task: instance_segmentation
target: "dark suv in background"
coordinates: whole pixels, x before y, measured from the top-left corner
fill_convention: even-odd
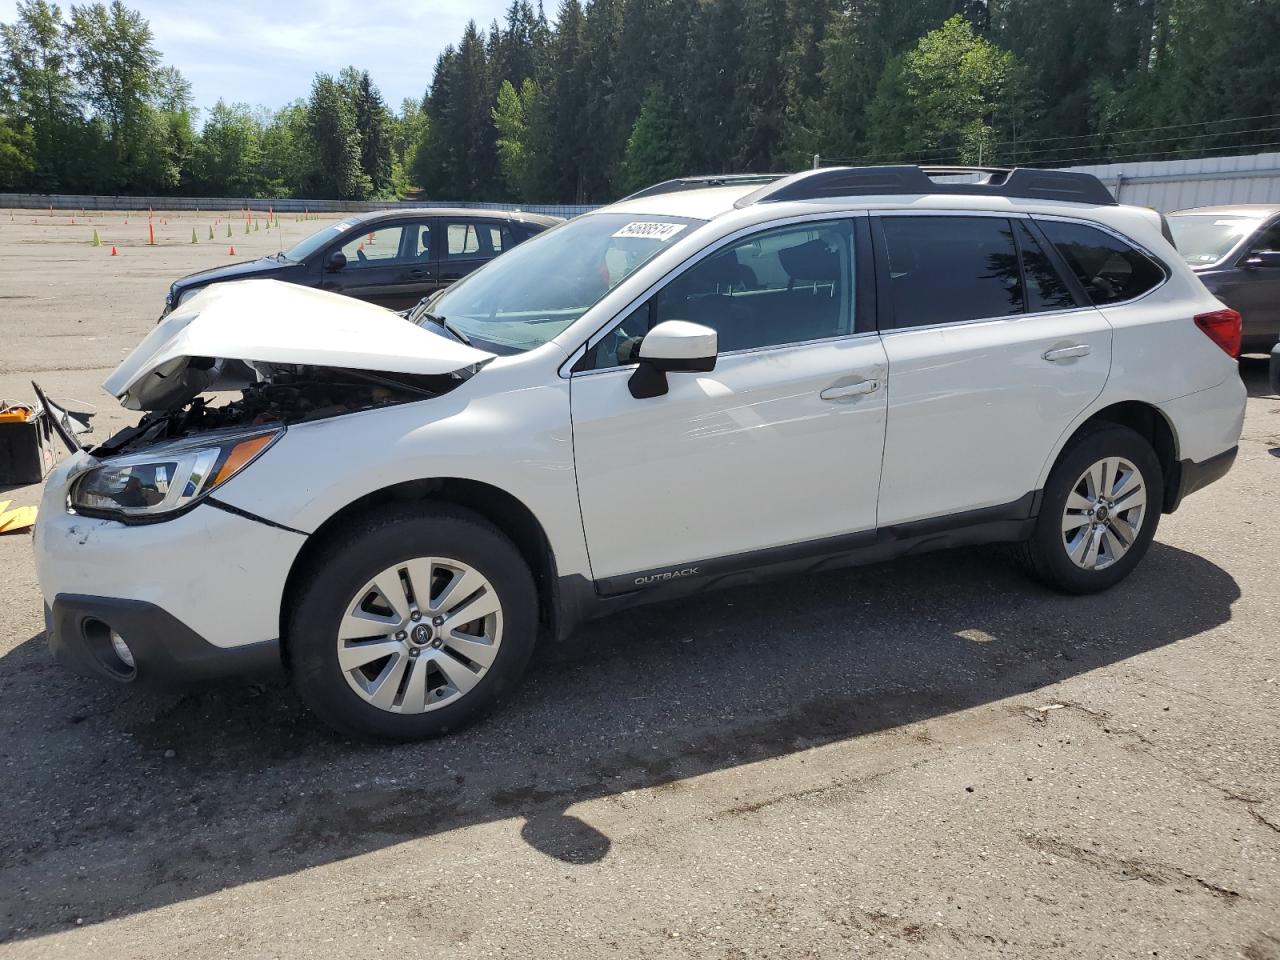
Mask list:
[[[408,308],[427,295],[454,282],[505,251],[553,225],[563,222],[559,218],[525,213],[454,208],[396,209],[353,215],[319,231],[276,255],[197,272],[172,284],[164,308],[165,314],[207,285],[218,282],[254,278],[269,278],[333,291],[398,310]]]
[[[1168,214],[1168,221],[1179,253],[1215,297],[1242,315],[1242,353],[1270,353],[1280,337],[1280,205],[1242,204],[1188,209]]]

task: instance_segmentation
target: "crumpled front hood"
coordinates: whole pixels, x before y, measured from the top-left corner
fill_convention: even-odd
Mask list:
[[[210,387],[223,360],[353,369],[394,374],[443,375],[486,363],[495,356],[413,324],[387,309],[340,295],[268,279],[219,283],[208,287],[169,313],[105,380],[102,386],[128,409],[163,410],[179,407]]]

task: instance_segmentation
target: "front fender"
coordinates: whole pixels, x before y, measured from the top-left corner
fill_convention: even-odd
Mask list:
[[[568,382],[557,378],[549,384],[525,385],[493,392],[493,381],[483,373],[449,393],[438,397],[294,426],[260,459],[217,491],[220,500],[278,524],[310,534],[345,507],[369,495],[401,483],[431,478],[452,478],[482,482],[506,491],[529,508],[544,528],[560,574],[588,573],[573,461]],[[489,381],[487,393],[475,389],[476,380]]]

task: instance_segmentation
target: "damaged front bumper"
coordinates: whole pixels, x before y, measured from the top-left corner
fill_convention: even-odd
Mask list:
[[[204,503],[166,522],[140,525],[80,516],[67,510],[67,491],[76,477],[97,462],[87,454],[79,452],[57,467],[49,477],[33,535],[37,574],[47,610],[48,640],[57,659],[80,672],[112,679],[153,684],[254,671],[279,661],[280,609],[287,576],[307,536]],[[122,669],[110,635],[113,630],[127,646],[135,662],[134,670]]]

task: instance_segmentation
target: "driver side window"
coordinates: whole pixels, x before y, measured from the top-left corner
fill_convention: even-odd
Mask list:
[[[403,225],[386,226],[359,234],[338,248],[346,257],[348,269],[381,265],[399,259],[403,229]]]
[[[657,324],[674,319],[690,321],[717,330],[720,353],[790,344],[847,335],[853,331],[854,255],[852,224],[845,219],[789,226],[765,231],[710,254],[671,280],[648,301],[623,319],[578,365],[579,370],[604,369],[636,362],[639,340]]]
[[[1258,233],[1251,245],[1250,253],[1269,252],[1280,251],[1280,222],[1271,225]]]

